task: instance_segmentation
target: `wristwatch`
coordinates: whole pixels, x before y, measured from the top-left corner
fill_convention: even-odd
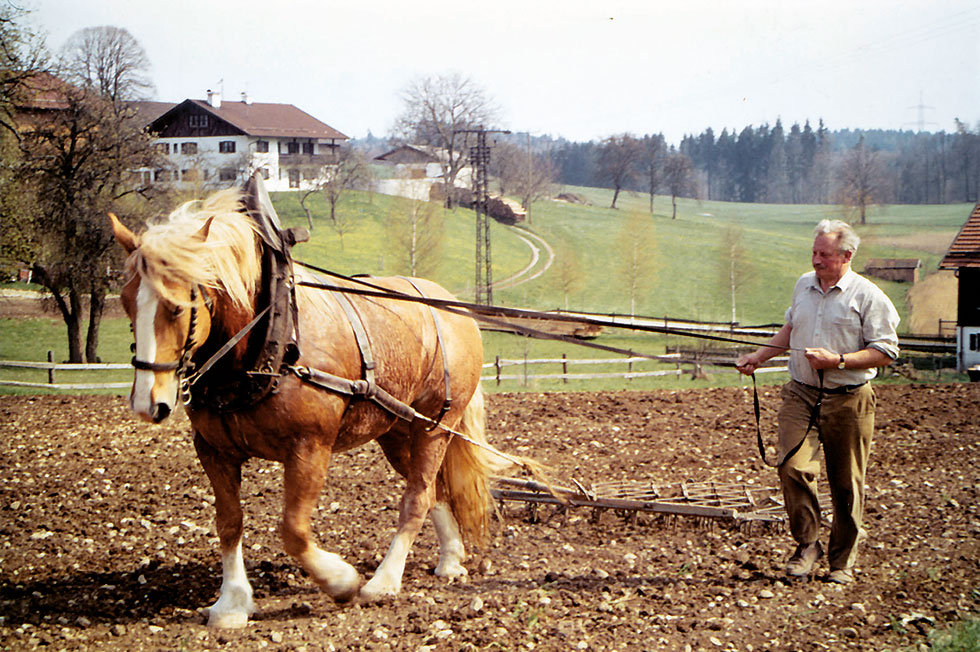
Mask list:
[[[839,357],[839,361],[837,365],[837,368],[843,370],[847,367],[845,367],[845,362],[844,355],[840,353]]]

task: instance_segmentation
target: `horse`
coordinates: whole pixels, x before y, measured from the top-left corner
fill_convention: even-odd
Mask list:
[[[435,575],[447,578],[465,576],[466,547],[487,541],[491,503],[489,476],[508,464],[486,444],[484,403],[480,380],[483,355],[479,327],[470,316],[386,297],[350,295],[307,286],[319,276],[290,263],[287,246],[278,246],[284,302],[271,297],[264,278],[270,274],[268,234],[283,234],[259,179],[258,190],[224,190],[182,206],[138,235],[110,214],[114,237],[128,254],[121,300],[132,325],[135,374],[129,400],[131,409],[144,420],[160,423],[173,413],[182,397],[192,427],[196,453],[213,489],[222,565],[221,594],[209,610],[208,625],[217,628],[243,628],[256,610],[242,555],[243,515],[240,492],[242,464],[252,456],[284,464],[284,503],[280,528],[281,544],[320,588],[338,602],[374,602],[400,591],[407,555],[427,515],[435,526],[439,548]],[[395,536],[372,578],[363,584],[356,569],[338,555],[318,547],[309,524],[332,454],[366,444],[376,440],[391,466],[406,480]],[[372,285],[397,293],[450,300],[454,297],[434,282],[413,278],[371,278]],[[286,312],[272,361],[253,369],[254,359],[275,329],[252,326],[257,322],[273,322],[272,312]],[[373,393],[392,397],[396,410],[370,399]],[[249,219],[256,205],[272,219]],[[250,394],[250,400],[237,400],[236,392]],[[342,391],[344,384],[364,391]]]

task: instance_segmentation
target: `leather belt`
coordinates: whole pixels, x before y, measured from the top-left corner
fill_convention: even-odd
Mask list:
[[[867,384],[867,381],[859,384],[849,385],[845,385],[832,388],[825,387],[821,388],[797,381],[793,381],[816,392],[822,391],[825,394],[831,395],[840,394],[847,394],[852,392]]]

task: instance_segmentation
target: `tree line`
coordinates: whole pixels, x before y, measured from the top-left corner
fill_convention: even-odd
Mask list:
[[[725,201],[772,203],[812,203],[859,204],[976,202],[980,188],[980,123],[974,128],[957,119],[955,131],[934,133],[891,130],[831,130],[820,120],[815,128],[809,122],[793,124],[787,131],[778,119],[775,125],[747,126],[739,131],[724,129],[717,135],[710,127],[699,134],[685,136],[677,146],[667,144],[661,133],[638,136],[626,133],[584,143],[538,137],[536,147],[547,150],[559,184],[612,188],[614,192],[613,206],[621,190]]]

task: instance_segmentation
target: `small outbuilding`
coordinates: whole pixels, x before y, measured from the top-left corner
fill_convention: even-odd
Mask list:
[[[969,371],[972,379],[980,381],[980,203],[978,203],[952,243],[939,266],[940,269],[954,270],[958,280],[957,323],[957,340],[958,370]]]
[[[884,280],[914,283],[919,280],[919,270],[922,266],[922,259],[884,259],[877,258],[868,260],[865,266],[863,274]]]

